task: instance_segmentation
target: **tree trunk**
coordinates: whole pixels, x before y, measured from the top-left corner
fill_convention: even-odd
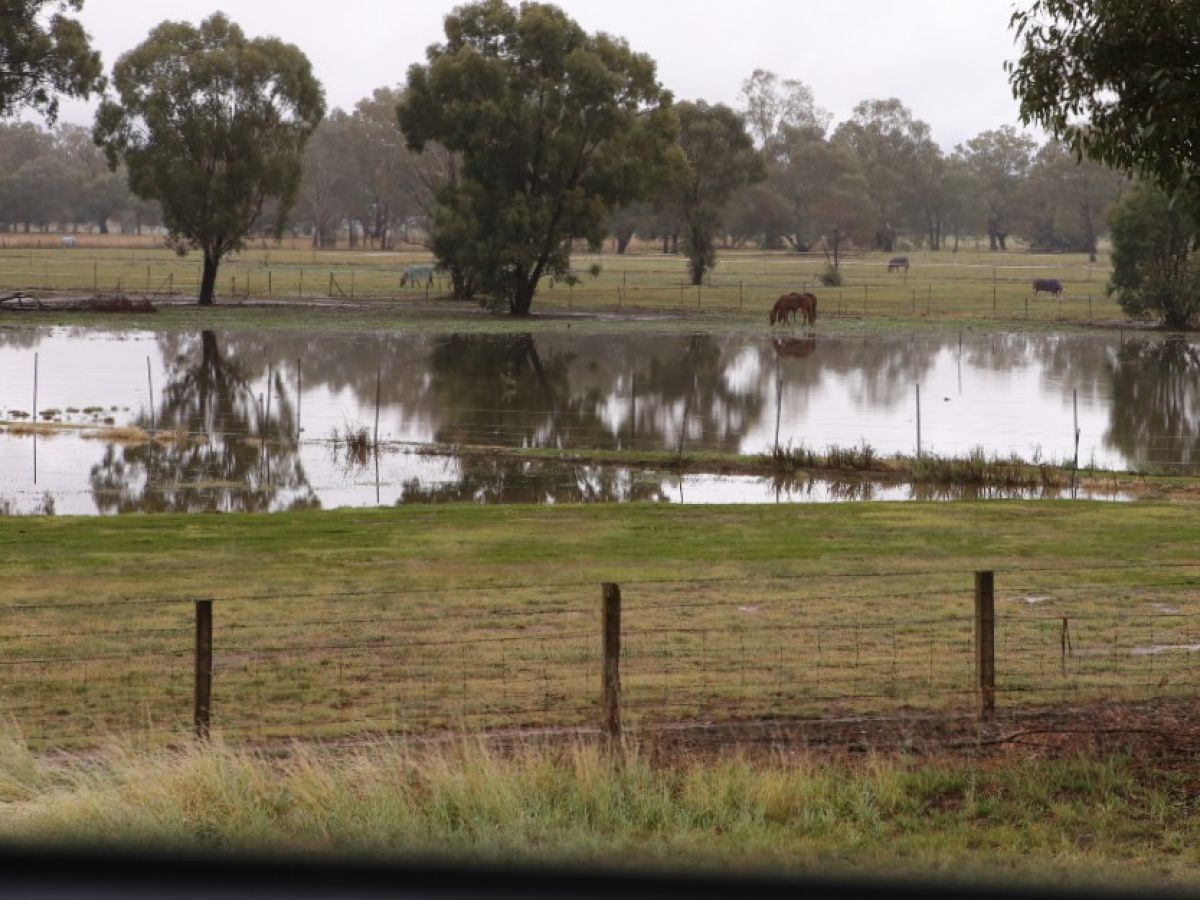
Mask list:
[[[201,285],[198,301],[200,306],[209,306],[214,304],[214,294],[219,260],[215,257],[206,252],[204,256]]]
[[[632,235],[619,235],[616,236],[616,253],[619,255],[624,255],[630,242]]]
[[[109,234],[107,216],[102,216],[98,218],[100,234],[105,235]]]
[[[518,286],[515,294],[510,303],[510,313],[516,316],[525,316],[529,314],[531,308],[533,297],[533,291],[525,279],[521,279]]]

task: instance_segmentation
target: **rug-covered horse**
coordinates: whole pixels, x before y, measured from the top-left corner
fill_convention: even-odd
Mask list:
[[[817,298],[812,293],[789,293],[780,296],[774,305],[769,315],[769,321],[771,326],[781,323],[787,323],[798,311],[803,315],[804,325],[815,325],[817,310]]]

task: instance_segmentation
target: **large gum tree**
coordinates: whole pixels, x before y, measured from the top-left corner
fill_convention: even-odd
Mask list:
[[[428,47],[426,63],[410,67],[407,94],[398,107],[399,122],[411,148],[420,151],[433,142],[462,157],[458,178],[439,189],[431,241],[440,263],[448,269],[472,272],[482,292],[505,303],[511,314],[528,314],[541,277],[568,274],[571,240],[577,238],[602,241],[611,211],[644,197],[669,161],[676,131],[670,95],[658,82],[652,58],[632,51],[624,41],[604,34],[589,34],[555,5],[528,2],[516,9],[501,0],[484,0],[459,7],[445,18],[446,42]]]
[[[83,7],[83,0],[0,0],[0,118],[11,116],[25,108],[44,114],[52,122],[57,116],[59,95],[87,98],[91,92],[100,90],[103,85],[103,72],[99,54],[90,47],[89,39],[80,22],[68,14]]]
[[[268,198],[276,198],[278,231],[296,199],[304,144],[325,114],[324,94],[307,58],[298,48],[274,38],[248,39],[240,28],[219,12],[195,26],[188,23],[166,21],[155,27],[143,43],[119,59],[112,72],[117,99],[106,98],[97,114],[93,138],[105,149],[111,166],[126,163],[132,190],[140,197],[159,201],[171,244],[180,254],[195,248],[204,255],[199,304],[213,304],[218,264],[227,253],[242,248],[244,236],[259,217]]]

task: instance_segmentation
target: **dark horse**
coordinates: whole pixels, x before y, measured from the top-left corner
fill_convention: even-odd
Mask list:
[[[897,256],[889,260],[887,268],[889,273],[890,272],[903,268],[907,273],[910,267],[909,258],[906,256]]]
[[[794,316],[796,311],[800,311],[804,319],[804,324],[815,325],[817,308],[817,298],[812,293],[789,293],[781,296],[774,305],[769,315],[769,321],[772,326],[778,323],[785,323]]]
[[[1046,292],[1061,300],[1063,292],[1063,284],[1057,279],[1035,279],[1033,282],[1033,295],[1035,299],[1039,292]]]

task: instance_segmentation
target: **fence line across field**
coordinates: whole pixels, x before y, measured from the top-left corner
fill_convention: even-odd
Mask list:
[[[406,590],[164,601],[135,607],[171,616],[171,627],[57,631],[47,628],[0,635],[0,709],[49,744],[79,728],[81,719],[149,732],[180,727],[184,700],[190,697],[192,733],[202,739],[215,730],[302,735],[341,725],[352,730],[390,722],[389,730],[417,733],[456,727],[588,726],[616,740],[628,726],[673,713],[711,718],[817,716],[851,703],[914,706],[960,711],[967,696],[981,720],[992,718],[1003,698],[1061,698],[1194,689],[1200,634],[1188,592],[1160,592],[1099,583],[1080,608],[1069,604],[1052,614],[1013,601],[1011,582],[1021,572],[1055,571],[1068,585],[1074,574],[1061,570],[977,571],[968,585],[963,571],[832,573],[833,580],[856,576],[844,601],[863,604],[861,621],[797,620],[813,603],[836,610],[838,597],[819,591],[778,593],[769,579],[573,581],[557,585],[492,585],[484,589],[502,593],[541,588],[559,595],[551,606],[517,611],[524,619],[493,619],[488,609],[438,605],[397,615],[296,617],[296,600],[350,597],[355,603],[420,595]],[[730,592],[728,600],[675,602],[654,596],[671,584]],[[936,616],[913,607],[907,616],[877,604],[910,604],[935,595],[951,602],[956,594],[963,599]],[[895,579],[933,576],[956,580],[932,591],[893,590]],[[78,609],[80,604],[11,604],[4,611],[32,614]],[[286,609],[245,607],[245,600],[285,602]],[[1153,563],[1100,567],[1153,573]],[[1144,604],[1165,598],[1181,607],[1150,610]],[[703,622],[694,616],[722,605],[727,612]],[[90,637],[101,645],[88,654],[75,648]],[[88,604],[101,617],[118,604]],[[600,586],[599,607],[581,599]],[[190,656],[191,691],[180,683]],[[84,705],[82,716],[68,711],[73,701]],[[177,641],[194,630],[191,649]],[[277,629],[286,620],[290,634],[283,640]],[[598,613],[598,628],[580,627]],[[47,653],[39,643],[52,641],[57,653]],[[366,637],[357,626],[381,626]],[[459,633],[437,637],[438,626]]]

